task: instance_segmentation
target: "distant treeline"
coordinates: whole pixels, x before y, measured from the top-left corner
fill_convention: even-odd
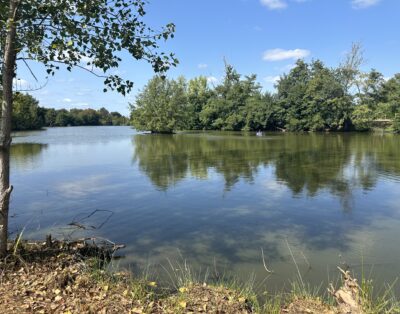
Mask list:
[[[44,127],[83,126],[110,125],[128,125],[128,119],[117,112],[109,112],[105,107],[98,110],[90,109],[72,109],[68,110],[64,109],[57,109],[40,107],[38,101],[30,95],[16,92],[14,96],[13,108],[12,125],[12,130],[32,130],[39,129]]]
[[[215,86],[211,86],[205,77],[198,77],[188,81],[182,77],[175,79],[165,79],[159,76],[152,78],[136,98],[135,104],[131,104],[131,123],[136,129],[163,133],[169,133],[176,130],[268,130],[309,131],[366,131],[376,127],[383,127],[396,132],[400,132],[400,73],[389,79],[385,79],[376,69],[364,74],[358,68],[362,61],[357,49],[353,47],[353,54],[349,55],[343,64],[335,68],[329,68],[317,59],[309,63],[299,60],[289,73],[282,76],[276,81],[276,93],[263,92],[256,80],[256,75],[242,76],[230,65],[225,65],[225,77]]]

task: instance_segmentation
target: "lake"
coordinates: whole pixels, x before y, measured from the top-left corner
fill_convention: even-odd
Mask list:
[[[168,262],[183,264],[185,260],[198,272],[212,277],[235,276],[245,281],[255,279],[257,288],[279,289],[288,285],[297,273],[295,260],[304,281],[317,285],[337,277],[336,265],[348,265],[359,274],[363,267],[378,283],[391,282],[400,274],[400,252],[398,240],[400,236],[400,136],[385,134],[301,134],[267,133],[260,137],[250,133],[208,132],[186,132],[173,135],[159,135],[141,134],[128,127],[70,127],[15,133],[13,139],[11,173],[14,190],[12,195],[10,228],[14,236],[24,228],[24,237],[42,239],[48,232],[59,238],[72,238],[84,235],[96,235],[127,246],[121,252],[125,257],[117,262],[138,272],[148,266],[161,278],[167,277]],[[270,274],[264,269],[261,248],[268,268],[275,273]],[[75,225],[85,226],[85,231]]]

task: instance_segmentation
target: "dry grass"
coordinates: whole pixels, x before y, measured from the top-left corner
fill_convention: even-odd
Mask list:
[[[59,242],[36,244],[28,244],[18,240],[18,246],[9,249],[12,255],[0,262],[0,313],[182,313],[266,313],[270,314],[295,313],[335,314],[352,313],[400,313],[400,306],[392,292],[393,286],[388,286],[380,292],[374,292],[372,281],[363,278],[359,286],[349,272],[343,272],[342,284],[335,288],[331,287],[331,294],[335,297],[330,299],[324,288],[310,289],[301,277],[294,283],[290,293],[265,294],[265,302],[260,305],[253,290],[254,279],[245,284],[236,281],[220,279],[211,284],[207,275],[194,272],[186,262],[181,264],[169,262],[165,268],[171,280],[172,289],[158,287],[158,283],[151,281],[144,277],[134,278],[131,273],[111,272],[104,269],[111,252],[109,247],[105,249],[98,246],[78,241],[69,243]],[[353,301],[359,306],[357,310],[343,312],[343,300],[350,296],[356,296]],[[339,306],[332,305],[335,298]]]

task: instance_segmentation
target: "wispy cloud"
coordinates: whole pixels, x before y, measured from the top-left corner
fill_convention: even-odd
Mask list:
[[[311,0],[260,0],[260,3],[264,6],[268,8],[270,10],[279,10],[288,8],[289,2],[294,2],[300,4],[310,1]]]
[[[261,4],[271,10],[275,10],[284,9],[287,7],[287,3],[283,0],[260,0]]]
[[[361,9],[370,7],[378,4],[382,0],[352,0],[352,7],[356,9]]]
[[[198,64],[198,68],[201,69],[203,69],[208,68],[208,64],[203,63],[199,63],[201,64]]]
[[[278,75],[276,76],[268,76],[264,78],[264,80],[266,83],[270,83],[275,84],[280,78],[280,76]]]
[[[72,99],[68,98],[64,98],[63,100],[62,98],[62,102],[64,102],[68,103],[72,102]]]
[[[209,76],[208,78],[207,76],[207,81],[208,83],[213,84],[218,83],[219,80],[215,77],[213,76]]]
[[[300,49],[287,50],[276,48],[278,49],[273,49],[265,51],[263,56],[263,60],[268,61],[279,61],[291,59],[295,60],[299,59],[304,58],[310,55],[310,50]]]

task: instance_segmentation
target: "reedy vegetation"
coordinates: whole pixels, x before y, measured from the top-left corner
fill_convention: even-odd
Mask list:
[[[207,83],[207,78],[201,76],[187,81],[183,76],[176,79],[165,79],[159,76],[153,77],[138,95],[135,103],[130,105],[132,125],[139,130],[166,133],[170,133],[176,130],[228,130],[241,131],[264,130],[313,131],[348,131],[352,130],[363,131],[371,130],[375,124],[384,123],[396,132],[400,132],[400,73],[386,81],[382,74],[373,69],[368,73],[364,73],[357,69],[358,64],[351,60],[335,68],[328,68],[319,59],[308,63],[299,59],[294,68],[287,74],[282,75],[276,84],[276,93],[263,92],[256,75],[242,76],[229,64],[225,64],[225,75],[222,81],[214,87]]]

